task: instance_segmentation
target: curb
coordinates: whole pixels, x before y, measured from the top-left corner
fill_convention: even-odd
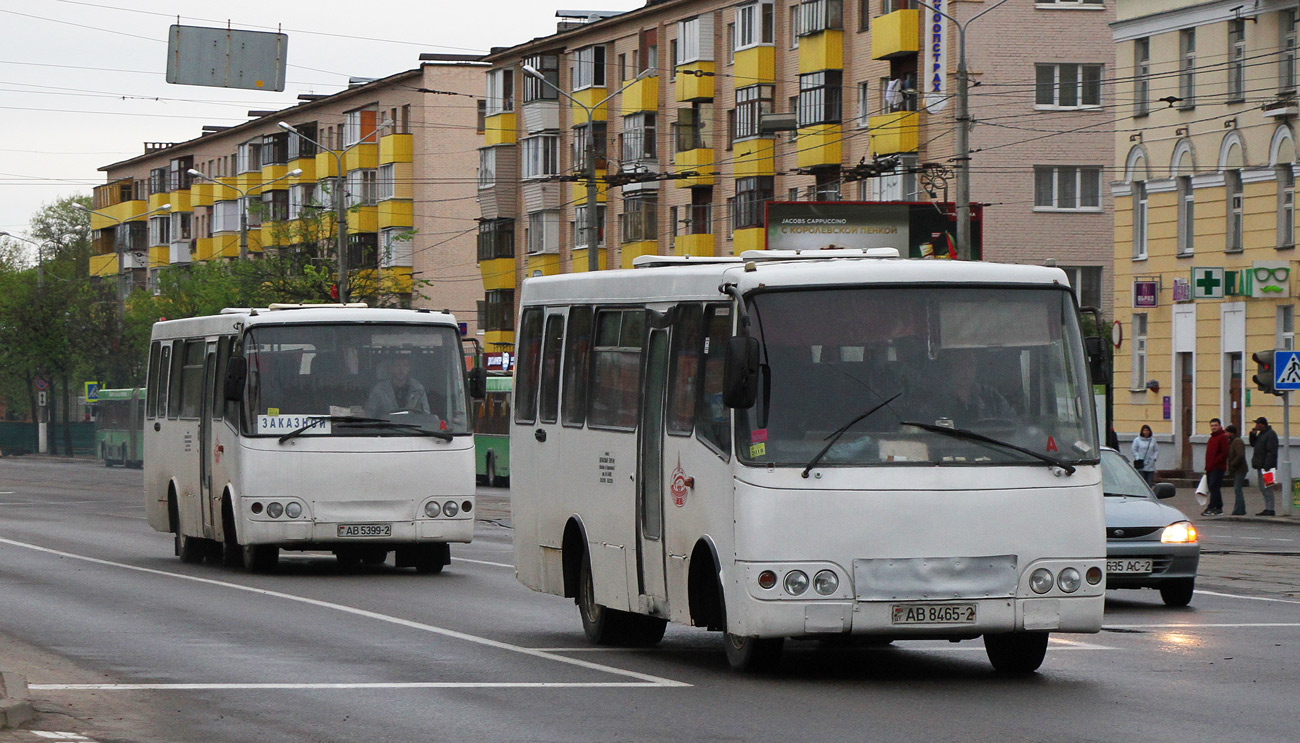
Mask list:
[[[26,679],[17,673],[0,671],[0,729],[15,727],[34,718],[35,714],[34,710],[28,699],[28,689]]]

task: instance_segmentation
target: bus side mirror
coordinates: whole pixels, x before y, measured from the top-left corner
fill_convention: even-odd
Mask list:
[[[478,400],[486,398],[486,385],[487,377],[486,370],[480,366],[476,366],[469,371],[469,389],[471,398]]]
[[[242,400],[247,374],[247,360],[241,356],[232,356],[227,362],[223,393],[225,400],[235,402]]]
[[[737,336],[728,339],[724,361],[723,382],[723,402],[728,407],[736,409],[749,409],[755,404],[758,386],[759,360],[759,342],[751,336]]]
[[[1106,350],[1106,340],[1097,336],[1092,336],[1084,339],[1085,350],[1094,384],[1110,384],[1108,357]]]

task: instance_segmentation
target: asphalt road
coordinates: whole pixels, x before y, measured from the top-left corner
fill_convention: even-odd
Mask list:
[[[852,649],[793,642],[777,674],[749,678],[729,671],[716,634],[674,625],[658,648],[643,651],[589,648],[572,602],[529,592],[512,577],[507,492],[480,489],[479,530],[473,544],[453,547],[453,562],[442,575],[422,576],[387,565],[345,571],[329,556],[287,554],[277,575],[259,576],[208,564],[184,565],[172,556],[171,538],[145,525],[138,470],[104,469],[92,462],[25,458],[0,460],[0,668],[26,675],[40,716],[20,730],[0,731],[0,743],[49,739],[146,742],[345,741],[961,741],[1150,741],[1227,740],[1294,743],[1300,736],[1294,710],[1300,691],[1300,529],[1293,524],[1197,519],[1205,549],[1197,595],[1188,609],[1166,609],[1155,592],[1111,592],[1101,635],[1055,637],[1039,675],[1012,680],[993,674],[978,640],[958,644],[898,643],[888,648]]]

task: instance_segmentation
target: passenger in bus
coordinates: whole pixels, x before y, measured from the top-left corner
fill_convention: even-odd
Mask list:
[[[410,376],[410,360],[405,357],[397,357],[390,362],[388,378],[380,380],[372,389],[366,405],[367,414],[374,417],[380,417],[403,411],[430,414],[427,394],[420,382]]]
[[[971,428],[981,421],[999,420],[1003,422],[1017,418],[1014,409],[1004,396],[993,386],[982,380],[981,371],[988,366],[989,359],[985,359],[973,348],[945,349],[940,356],[944,377],[947,381],[948,394],[943,396],[940,414],[945,418],[952,420],[958,428]]]

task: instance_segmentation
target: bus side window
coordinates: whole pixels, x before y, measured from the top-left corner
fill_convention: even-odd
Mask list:
[[[160,351],[160,357],[157,381],[158,391],[156,417],[175,417],[170,411],[170,393],[172,377],[172,365],[171,360],[173,341],[163,341]]]
[[[593,350],[593,364],[588,422],[590,426],[629,430],[635,430],[639,413],[641,360],[645,337],[645,310],[641,308],[621,310],[604,310],[597,313],[596,338]]]
[[[209,385],[210,405],[211,416],[213,420],[222,420],[226,403],[224,399],[224,379],[231,346],[229,337],[222,337],[218,340],[217,349],[217,361],[215,373]]]
[[[564,316],[557,314],[552,314],[546,318],[545,329],[545,341],[543,350],[541,374],[541,389],[539,403],[539,417],[542,423],[555,423],[557,419],[559,403],[560,369]]]
[[[155,417],[158,402],[159,380],[159,367],[161,348],[161,342],[155,341],[150,346],[147,386],[147,394],[144,413],[147,418],[151,419]]]
[[[185,342],[184,361],[181,367],[180,386],[176,397],[181,401],[179,417],[190,419],[198,418],[204,391],[203,385],[204,359],[206,342],[202,339],[192,339]]]
[[[701,388],[696,413],[696,433],[698,438],[714,447],[725,458],[730,456],[731,442],[729,423],[729,412],[722,402],[723,369],[726,343],[731,334],[731,312],[729,306],[716,304],[708,306],[705,316],[705,332],[703,352],[703,368]]]
[[[515,418],[516,423],[532,424],[536,418],[538,374],[541,360],[542,328],[542,311],[537,308],[529,308],[522,313],[518,350],[519,358],[515,385],[516,393]]]
[[[582,427],[586,419],[588,377],[590,368],[591,333],[593,312],[591,306],[571,307],[569,314],[564,361],[562,422],[565,426]]]
[[[677,306],[677,320],[674,324],[673,330],[668,405],[665,416],[666,431],[670,434],[689,436],[693,432],[700,361],[700,348],[702,341],[702,306],[694,304]]]

